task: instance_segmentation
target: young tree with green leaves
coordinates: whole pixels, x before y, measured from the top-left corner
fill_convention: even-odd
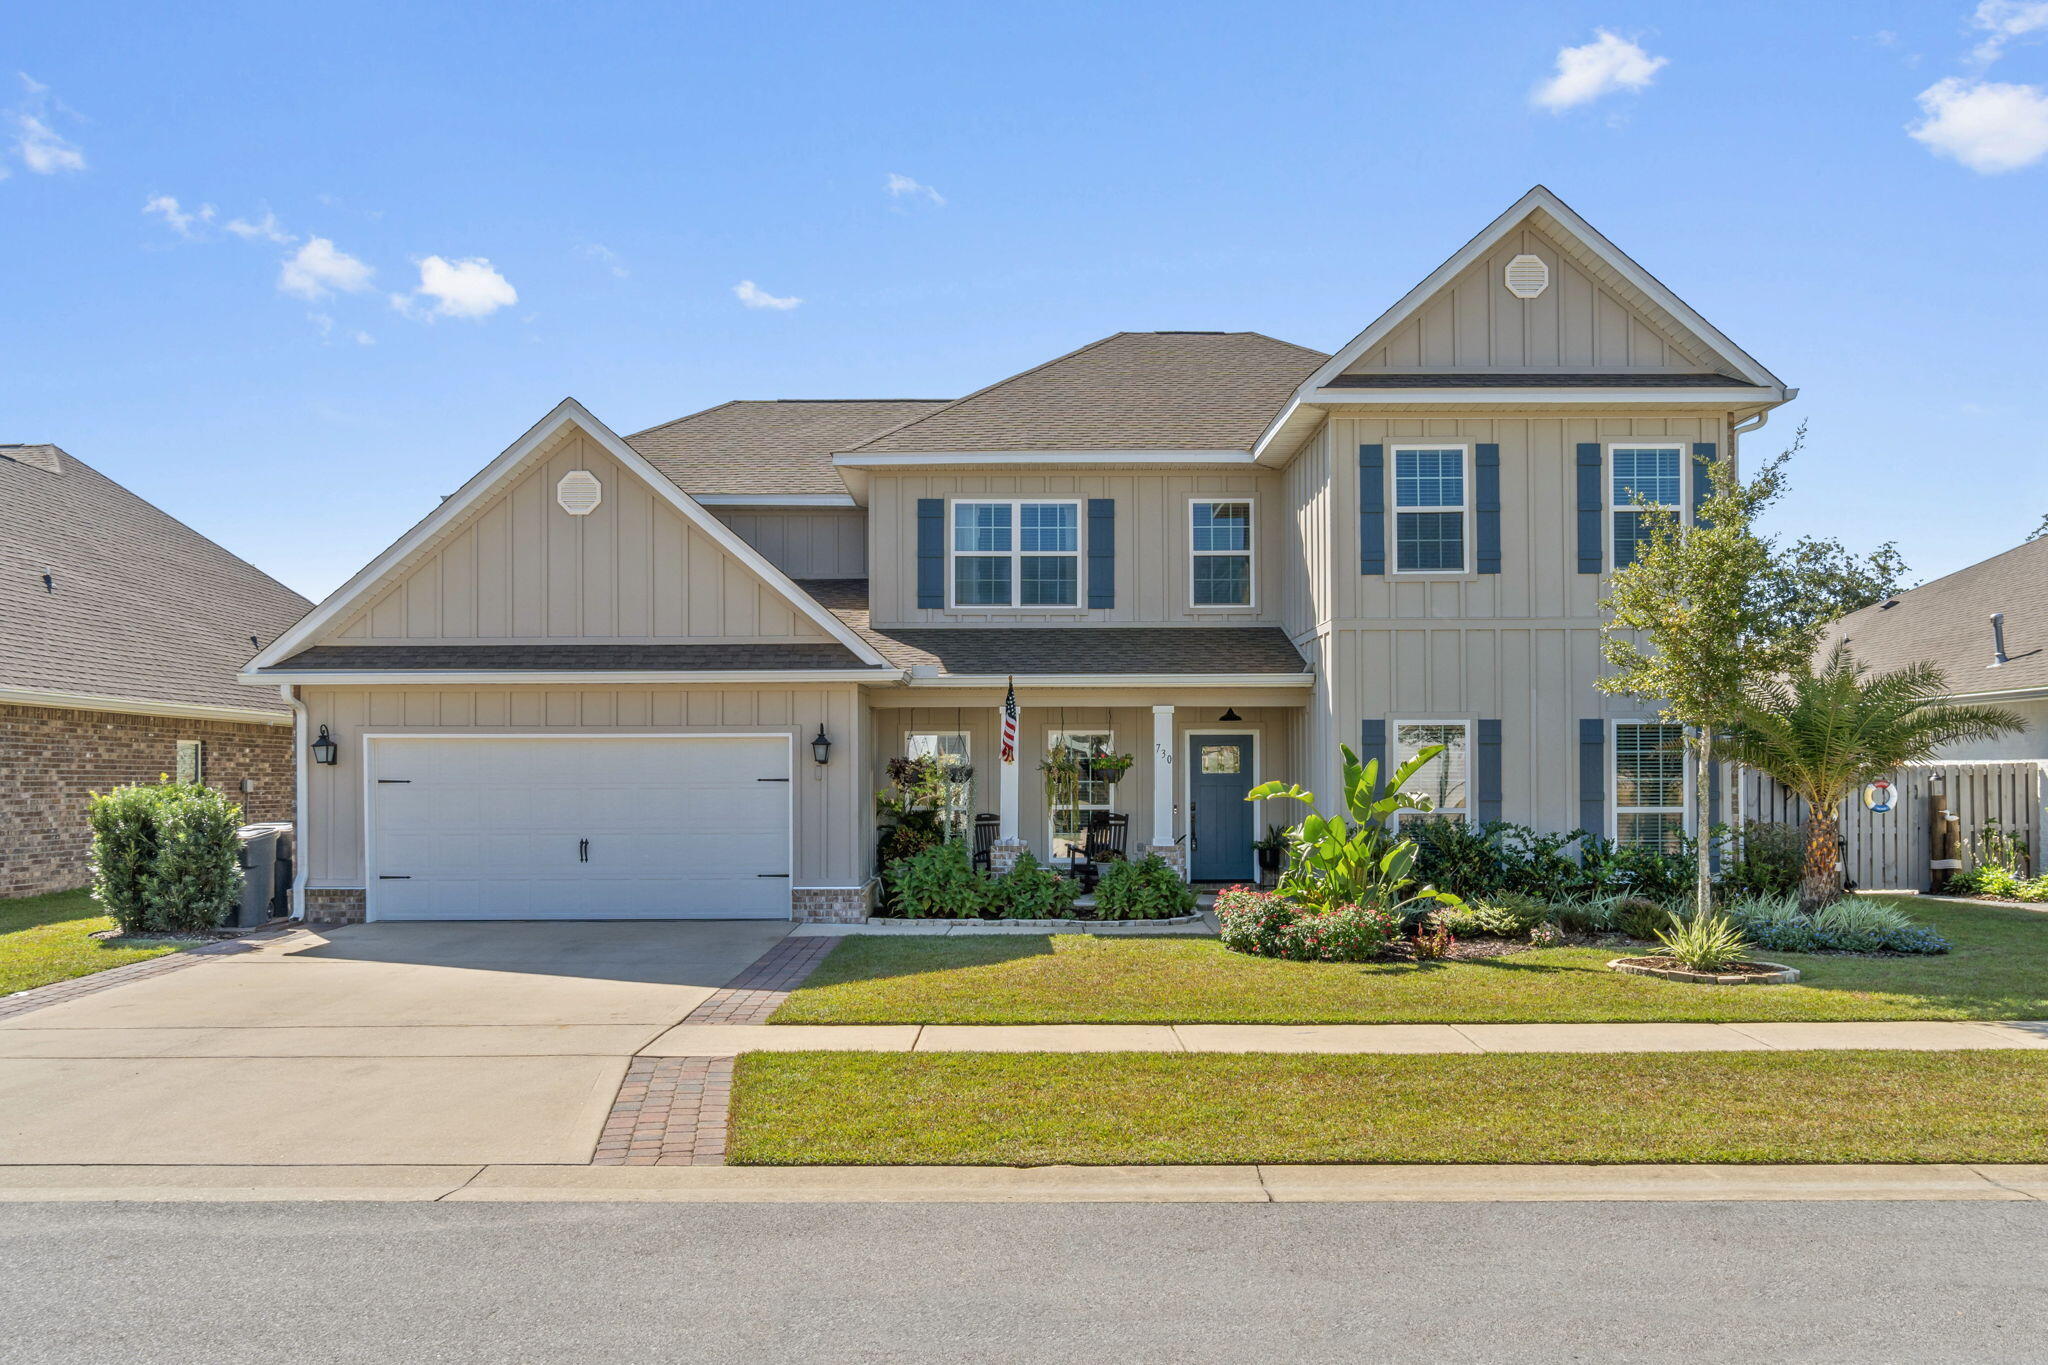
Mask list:
[[[1737,707],[1725,739],[1730,756],[1775,778],[1801,797],[1807,808],[1805,851],[1800,890],[1801,908],[1813,912],[1842,896],[1838,816],[1845,793],[1907,763],[1929,757],[1943,744],[2015,733],[2026,727],[2019,715],[1996,707],[1944,705],[1948,682],[1936,664],[1924,662],[1870,677],[1842,641],[1817,668],[1809,659],[1783,676],[1755,680]]]
[[[1687,727],[1687,744],[1695,759],[1698,909],[1703,913],[1711,906],[1711,837],[1710,784],[1715,732],[1731,723],[1753,684],[1805,668],[1814,653],[1822,627],[1883,584],[1887,594],[1904,567],[1889,546],[1862,568],[1838,544],[1803,540],[1787,550],[1754,530],[1756,521],[1786,490],[1786,465],[1805,443],[1803,425],[1790,446],[1744,482],[1727,458],[1711,463],[1711,489],[1688,528],[1669,510],[1648,512],[1634,562],[1616,571],[1603,604],[1602,652],[1612,671],[1595,683],[1603,691],[1657,704],[1663,720]]]

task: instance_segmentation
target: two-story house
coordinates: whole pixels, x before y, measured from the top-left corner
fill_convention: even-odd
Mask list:
[[[1446,812],[1658,842],[1687,814],[1686,764],[1674,730],[1594,689],[1604,577],[1633,553],[1643,507],[1691,508],[1714,461],[1790,396],[1783,384],[1551,194],[1535,188],[1333,356],[1251,333],[1119,333],[957,400],[734,402],[623,438],[566,400],[247,668],[245,681],[281,687],[298,714],[305,910],[311,918],[860,917],[875,896],[873,799],[894,756],[936,752],[973,769],[962,803],[996,819],[998,867],[1024,847],[1054,857],[1098,810],[1126,815],[1130,850],[1159,849],[1196,881],[1249,879],[1264,820],[1242,795],[1272,777],[1334,796],[1339,742],[1390,760],[1442,742],[1427,788]],[[1070,806],[1048,811],[1039,763],[1054,746],[1134,756],[1120,779],[1083,781]],[[1002,761],[1005,694],[1015,683],[1015,761]]]

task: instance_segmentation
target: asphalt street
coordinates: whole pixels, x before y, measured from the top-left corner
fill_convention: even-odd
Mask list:
[[[850,1205],[41,1204],[0,1206],[0,1359],[10,1362],[935,1361],[2048,1361],[2048,1203],[1827,1202],[1798,1204]]]

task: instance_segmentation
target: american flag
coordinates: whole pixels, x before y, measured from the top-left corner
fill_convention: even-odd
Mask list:
[[[1008,764],[1015,762],[1018,727],[1018,710],[1013,677],[1009,683],[1003,709],[1000,755],[1001,762]]]

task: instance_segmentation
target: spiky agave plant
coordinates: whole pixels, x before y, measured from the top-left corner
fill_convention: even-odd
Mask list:
[[[1698,972],[1724,971],[1744,961],[1751,948],[1741,928],[1725,916],[1714,913],[1683,915],[1673,912],[1670,916],[1670,928],[1657,931],[1657,938],[1669,956],[1690,970]]]
[[[1946,705],[1947,681],[1941,669],[1927,661],[1872,676],[1841,641],[1818,666],[1809,664],[1779,678],[1757,682],[1739,704],[1725,743],[1730,756],[1773,777],[1805,801],[1807,812],[1800,902],[1810,914],[1843,895],[1838,836],[1841,805],[1846,791],[1932,755],[1942,745],[2015,733],[2026,727],[2019,715],[1996,707]]]

